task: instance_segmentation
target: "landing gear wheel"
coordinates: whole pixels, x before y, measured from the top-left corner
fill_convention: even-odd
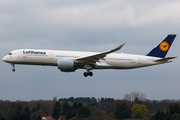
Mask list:
[[[15,69],[12,69],[13,72],[15,72]]]
[[[91,72],[88,73],[90,74],[88,75],[93,76],[93,73]]]
[[[91,72],[84,72],[84,76],[86,77],[89,76],[93,76],[93,73]]]
[[[88,73],[86,72],[84,72],[84,77],[87,77],[88,75]]]

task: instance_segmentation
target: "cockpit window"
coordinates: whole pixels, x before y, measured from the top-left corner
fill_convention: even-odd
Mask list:
[[[12,53],[8,53],[8,55],[12,55]]]

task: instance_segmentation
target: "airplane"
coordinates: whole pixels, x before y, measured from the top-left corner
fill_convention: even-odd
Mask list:
[[[131,69],[150,66],[172,62],[171,58],[172,59],[177,58],[175,57],[165,57],[171,46],[176,36],[175,34],[169,34],[163,41],[154,48],[146,55],[124,54],[126,53],[112,53],[119,50],[125,45],[125,43],[121,45],[114,49],[108,51],[97,53],[99,52],[93,52],[71,51],[54,50],[32,49],[20,49],[11,51],[11,52],[2,59],[3,61],[11,64],[13,68],[12,71],[15,72],[15,64],[35,65],[50,66],[57,66],[60,71],[65,72],[73,72],[77,70],[78,69],[86,69],[86,71],[83,75],[86,77],[89,76],[93,76],[93,74],[90,70],[97,69]]]

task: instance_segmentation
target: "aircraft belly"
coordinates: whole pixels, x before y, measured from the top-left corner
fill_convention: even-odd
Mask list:
[[[120,61],[122,62],[118,61],[107,61],[100,64],[96,64],[98,65],[94,68],[97,69],[126,69],[137,68],[137,64],[135,62],[129,63],[131,62],[128,62],[124,61],[126,62],[122,61],[124,62]]]

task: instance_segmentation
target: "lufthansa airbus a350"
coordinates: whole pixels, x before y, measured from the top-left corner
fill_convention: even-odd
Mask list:
[[[172,35],[169,35],[159,44],[146,55],[139,55],[120,53],[112,53],[119,50],[125,45],[125,43],[121,45],[114,49],[107,51],[99,53],[97,52],[89,52],[67,51],[54,50],[32,49],[20,49],[11,51],[11,52],[2,59],[3,61],[11,64],[13,68],[12,71],[15,72],[15,64],[35,65],[52,66],[56,66],[63,72],[73,72],[78,69],[86,69],[86,73],[85,71],[84,74],[85,77],[89,76],[93,76],[93,74],[90,70],[97,69],[130,69],[143,67],[155,65],[172,62],[171,58],[172,59],[177,58],[175,57],[165,57],[173,42],[176,36],[177,35],[170,34]]]

